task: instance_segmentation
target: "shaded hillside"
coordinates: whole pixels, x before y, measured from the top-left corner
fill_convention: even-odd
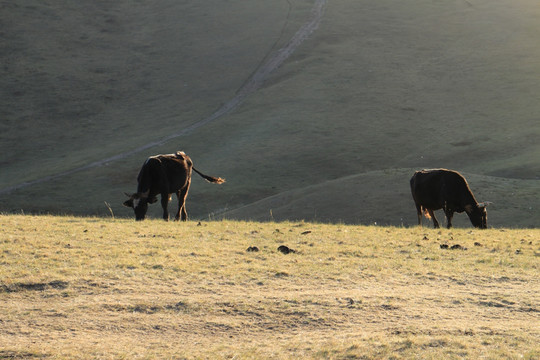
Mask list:
[[[506,202],[490,210],[491,225],[539,226],[540,210],[534,200],[540,196],[540,144],[540,105],[536,96],[540,92],[537,39],[540,35],[540,9],[533,0],[431,2],[420,0],[404,3],[343,0],[327,2],[320,26],[268,80],[235,111],[189,134],[120,161],[1,196],[4,210],[46,211],[76,213],[108,213],[103,201],[109,202],[117,215],[132,215],[120,206],[122,192],[134,190],[137,171],[147,155],[185,149],[199,169],[227,178],[227,184],[217,187],[195,181],[187,203],[191,217],[200,218],[222,214],[232,218],[267,218],[276,201],[285,217],[368,223],[372,221],[397,225],[414,221],[414,209],[408,195],[408,180],[414,169],[440,167],[456,169],[479,181],[474,190]],[[75,73],[87,92],[76,93],[73,86],[59,87],[58,76],[31,77],[26,69],[13,73],[13,82],[30,89],[22,93],[10,88],[1,109],[10,109],[2,138],[2,187],[119,153],[177,131],[209,115],[231,98],[268,55],[282,46],[307,21],[312,2],[234,2],[191,5],[174,2],[150,10],[140,5],[94,5],[104,24],[84,24],[83,32],[93,28],[118,58],[81,44],[88,53],[83,59],[112,59],[99,76],[91,72],[91,60],[73,62],[73,53],[58,45],[55,59],[48,59],[29,35],[19,46],[20,52],[32,49],[42,57],[28,58],[31,66],[56,64],[59,58],[66,58],[60,72]],[[33,94],[39,100],[48,84],[56,84],[59,95],[101,100],[87,106],[98,113],[85,117],[57,111],[48,119],[50,99],[22,113],[25,102],[17,102]],[[118,79],[106,104],[101,90],[112,80]],[[36,31],[36,22],[17,22],[17,26]],[[393,169],[407,169],[391,180],[384,176]],[[33,137],[32,127],[41,125],[44,136]],[[391,213],[379,200],[399,204]],[[139,67],[124,71],[129,58]],[[71,98],[72,110],[85,103]],[[6,44],[14,48],[18,38],[7,38]],[[51,130],[61,138],[44,132],[53,124],[60,126]],[[13,5],[12,14],[29,15]],[[65,128],[69,123],[86,124],[94,125]],[[35,157],[37,146],[41,151],[37,160],[21,162]],[[59,32],[54,43],[66,36]]]
[[[189,126],[207,116],[230,98],[271,50],[289,36],[288,23],[294,23],[295,16],[286,2],[267,6],[262,1],[246,3],[238,2],[209,1],[204,4],[168,1],[153,4],[129,1],[101,2],[76,2],[6,1],[2,6],[1,20],[2,42],[1,133],[2,171],[0,179],[2,187],[60,172],[129,150],[164,137]]]
[[[416,208],[412,199],[408,182],[415,169],[388,169],[350,176],[284,192],[224,213],[224,218],[239,218],[260,221],[309,220],[321,222],[337,222],[351,224],[367,224],[413,226],[417,224]],[[537,205],[529,200],[538,193],[537,181],[498,178],[464,173],[478,201],[488,201],[492,202],[488,209],[488,225],[499,227],[503,224],[510,227],[526,227],[535,226]],[[455,214],[453,226],[464,227],[472,226],[466,214]],[[441,224],[445,224],[444,214],[440,210],[436,215]],[[425,227],[432,227],[432,221],[424,218],[423,223]]]

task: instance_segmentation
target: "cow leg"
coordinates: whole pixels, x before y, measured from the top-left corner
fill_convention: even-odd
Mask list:
[[[447,227],[449,230],[452,226],[452,221],[454,212],[449,210],[446,210],[445,213],[447,221]]]
[[[428,212],[433,221],[434,228],[439,228],[440,226],[438,221],[435,216],[434,211],[432,209],[428,209]]]
[[[179,221],[180,219],[180,215],[182,208],[183,210],[184,204],[181,200],[181,192],[179,191],[177,191],[176,194],[178,201],[178,207],[177,211],[175,215],[175,221]]]
[[[170,199],[170,195],[166,193],[162,193],[161,196],[161,203],[163,210],[163,219],[166,221],[170,220],[169,219],[168,207],[168,203]]]
[[[186,202],[187,195],[189,188],[189,182],[188,184],[185,188],[180,190],[176,193],[178,198],[178,210],[175,219],[177,221],[181,219],[183,221],[187,221],[187,214],[185,202]]]
[[[423,216],[422,213],[422,209],[421,205],[415,203],[417,211],[418,223],[419,226],[422,226],[422,220]]]
[[[174,219],[176,221],[180,220],[185,221],[187,220],[186,202],[187,194],[187,189],[183,189],[176,192],[176,196],[178,197],[178,210]]]

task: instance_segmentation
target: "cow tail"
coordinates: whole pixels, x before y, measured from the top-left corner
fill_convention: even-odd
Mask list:
[[[214,183],[221,184],[225,182],[225,179],[223,179],[219,177],[214,177],[206,175],[197,170],[196,168],[192,167],[193,170],[202,177],[209,182]]]

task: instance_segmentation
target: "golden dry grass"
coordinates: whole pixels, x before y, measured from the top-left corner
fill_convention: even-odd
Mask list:
[[[147,359],[152,358],[285,359],[294,358],[341,359],[486,358],[534,359],[540,357],[540,284],[539,280],[540,230],[435,230],[423,228],[395,228],[295,223],[206,222],[166,223],[157,220],[141,222],[114,219],[0,215],[0,358],[54,358]],[[297,251],[286,255],[276,251],[281,244]],[[461,245],[461,249],[441,249],[440,244]],[[255,245],[259,252],[245,251]]]
[[[540,209],[533,200],[540,198],[540,135],[539,68],[540,8],[537,0],[461,1],[327,0],[321,24],[285,62],[267,77],[263,87],[245,99],[239,108],[189,134],[105,165],[0,194],[0,211],[108,216],[107,201],[117,216],[132,216],[123,206],[123,192],[135,192],[137,175],[147,156],[184,149],[201,171],[228,179],[223,186],[208,186],[195,179],[187,201],[190,216],[204,219],[213,214],[244,220],[264,220],[272,208],[275,218],[370,224],[411,225],[417,223],[408,181],[416,169],[445,167],[464,173],[479,201],[491,201],[490,224],[497,227],[539,227]],[[0,190],[106,160],[179,133],[211,115],[238,95],[246,81],[283,48],[311,17],[316,0],[258,1],[228,0],[143,2],[128,0],[81,2],[10,0],[2,2],[0,25],[2,31],[0,118]],[[161,217],[159,205],[151,207],[153,217]]]

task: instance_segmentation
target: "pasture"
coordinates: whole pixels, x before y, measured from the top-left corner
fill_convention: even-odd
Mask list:
[[[265,63],[285,48],[310,19],[318,1],[209,0],[202,2],[167,0],[156,3],[117,0],[113,2],[55,2],[7,0],[0,15],[4,51],[0,53],[2,88],[0,99],[0,212],[48,213],[87,216],[109,216],[106,201],[118,217],[132,214],[122,207],[123,193],[135,191],[138,171],[147,156],[185,150],[199,170],[228,179],[220,188],[194,182],[188,198],[188,213],[195,218],[206,218],[210,214],[238,220],[272,220],[268,215],[271,208],[275,220],[360,223],[400,226],[417,223],[408,181],[416,169],[443,167],[460,171],[466,177],[479,201],[492,201],[488,222],[497,227],[539,227],[540,209],[533,200],[540,198],[540,118],[540,70],[538,66],[540,29],[538,0],[375,1],[345,0],[325,1],[319,25],[275,71],[265,72]],[[265,73],[259,87],[227,114],[207,123],[213,115],[236,98],[258,73]]]
[[[189,221],[182,224],[157,220],[138,222],[124,219],[10,215],[1,215],[0,223],[0,359],[26,358],[45,359],[148,359],[152,358],[283,359],[301,358],[322,359],[446,359],[469,358],[500,359],[537,359],[540,355],[540,260],[540,229],[445,229],[362,226],[300,222]],[[285,255],[277,250],[282,244],[296,251]]]

